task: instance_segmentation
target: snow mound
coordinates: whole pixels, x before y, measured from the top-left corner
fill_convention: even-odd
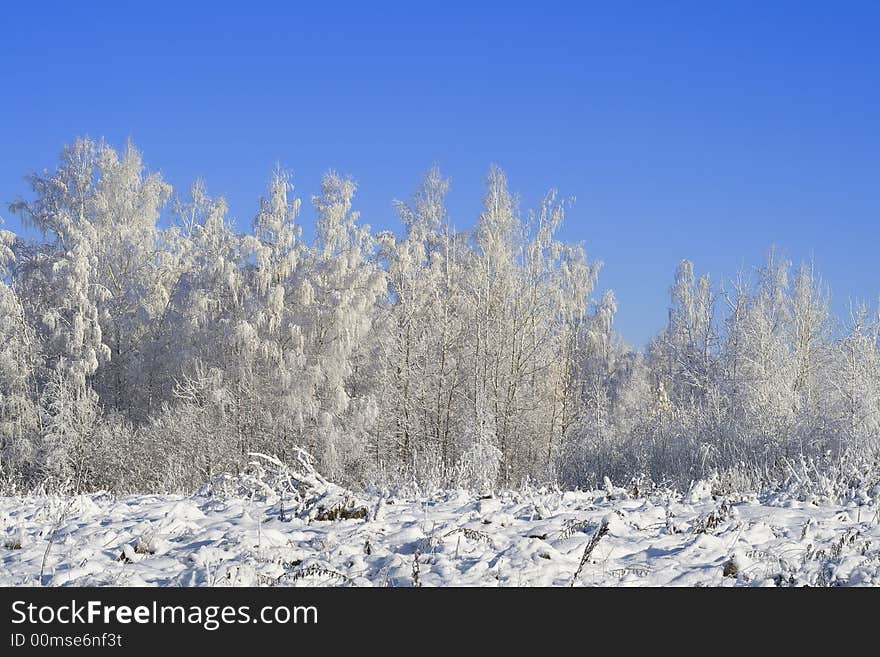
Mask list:
[[[701,479],[693,483],[686,496],[687,503],[696,504],[712,499],[712,485],[710,482]]]

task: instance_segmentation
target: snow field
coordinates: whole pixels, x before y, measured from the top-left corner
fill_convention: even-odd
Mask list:
[[[720,498],[698,483],[685,497],[669,493],[634,499],[620,488],[603,491],[510,493],[483,499],[463,491],[446,491],[419,500],[390,496],[362,500],[368,511],[365,518],[318,520],[270,498],[146,495],[115,498],[105,495],[0,498],[0,585],[11,586],[490,586],[729,586],[880,585],[880,531],[877,502],[851,501],[843,505],[819,504],[780,496]],[[584,560],[585,549],[593,542],[592,550]]]

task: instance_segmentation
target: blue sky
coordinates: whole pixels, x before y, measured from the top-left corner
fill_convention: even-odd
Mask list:
[[[212,194],[224,194],[241,228],[247,228],[275,162],[292,170],[297,191],[307,200],[328,168],[353,175],[359,184],[357,205],[364,221],[377,228],[397,227],[390,201],[410,195],[425,169],[436,162],[453,181],[448,206],[457,227],[470,227],[478,213],[484,176],[491,161],[503,166],[524,207],[534,207],[549,186],[577,199],[562,234],[605,262],[599,286],[616,290],[620,309],[616,326],[629,341],[642,345],[664,323],[670,282],[679,258],[688,257],[717,280],[760,262],[773,242],[795,260],[814,258],[834,295],[834,311],[842,313],[850,299],[876,300],[880,286],[880,2],[539,2],[520,8],[510,3],[251,3],[233,6],[165,3],[11,3],[4,8],[4,36],[0,48],[0,197],[6,228],[18,229],[4,203],[26,193],[25,172],[55,165],[61,145],[84,133],[121,146],[130,137],[179,192],[201,175]]]

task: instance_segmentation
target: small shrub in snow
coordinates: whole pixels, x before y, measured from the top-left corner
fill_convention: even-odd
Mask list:
[[[3,543],[4,548],[12,550],[17,550],[21,549],[24,542],[24,532],[20,529],[19,531],[7,536]]]
[[[232,475],[225,473],[214,478],[199,490],[198,494],[208,496],[240,497],[274,503],[270,511],[282,519],[290,515],[309,521],[326,521],[356,519],[366,519],[369,513],[368,505],[360,500],[350,491],[328,481],[317,472],[312,458],[304,449],[294,448],[295,463],[292,467],[276,457],[258,453],[251,453],[253,459],[240,475]]]
[[[484,532],[463,527],[451,530],[442,536],[445,538],[460,534],[471,540],[485,543],[494,549],[493,539],[489,535]]]
[[[326,567],[319,564],[314,564],[301,568],[291,573],[287,573],[281,577],[292,583],[314,577],[321,577],[339,581],[346,584],[352,584],[353,580],[344,574],[335,570]]]
[[[588,520],[568,520],[565,524],[562,530],[561,529],[557,536],[560,539],[566,539],[583,530],[591,526],[593,524]]]
[[[703,514],[697,518],[693,525],[692,530],[693,534],[711,534],[723,523],[735,517],[736,513],[734,508],[725,501],[722,501],[722,503],[710,512]]]

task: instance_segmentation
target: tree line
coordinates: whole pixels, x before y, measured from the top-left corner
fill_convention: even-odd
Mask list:
[[[30,195],[9,205],[41,237],[28,239],[0,229],[0,474],[18,486],[52,485],[75,490],[188,491],[221,472],[239,470],[254,450],[286,458],[299,446],[311,452],[322,474],[354,487],[397,484],[494,489],[530,481],[582,487],[637,478],[680,485],[715,472],[736,487],[774,482],[808,461],[816,471],[838,464],[876,462],[880,416],[880,323],[876,309],[856,306],[844,322],[830,316],[828,294],[811,263],[794,266],[772,250],[762,266],[715,285],[684,259],[673,274],[667,325],[643,350],[628,346],[613,329],[617,304],[611,291],[594,298],[600,264],[557,235],[570,203],[550,190],[534,210],[522,212],[502,170],[489,168],[481,210],[471,230],[454,230],[444,205],[450,182],[434,167],[427,172],[410,200],[395,202],[403,234],[370,230],[355,209],[353,179],[327,172],[311,201],[316,215],[314,239],[304,240],[299,217],[301,203],[285,170],[274,172],[247,233],[234,228],[223,197],[211,197],[201,181],[177,196],[158,173],[147,171],[138,150],[82,139],[63,149],[57,169],[29,175]]]

